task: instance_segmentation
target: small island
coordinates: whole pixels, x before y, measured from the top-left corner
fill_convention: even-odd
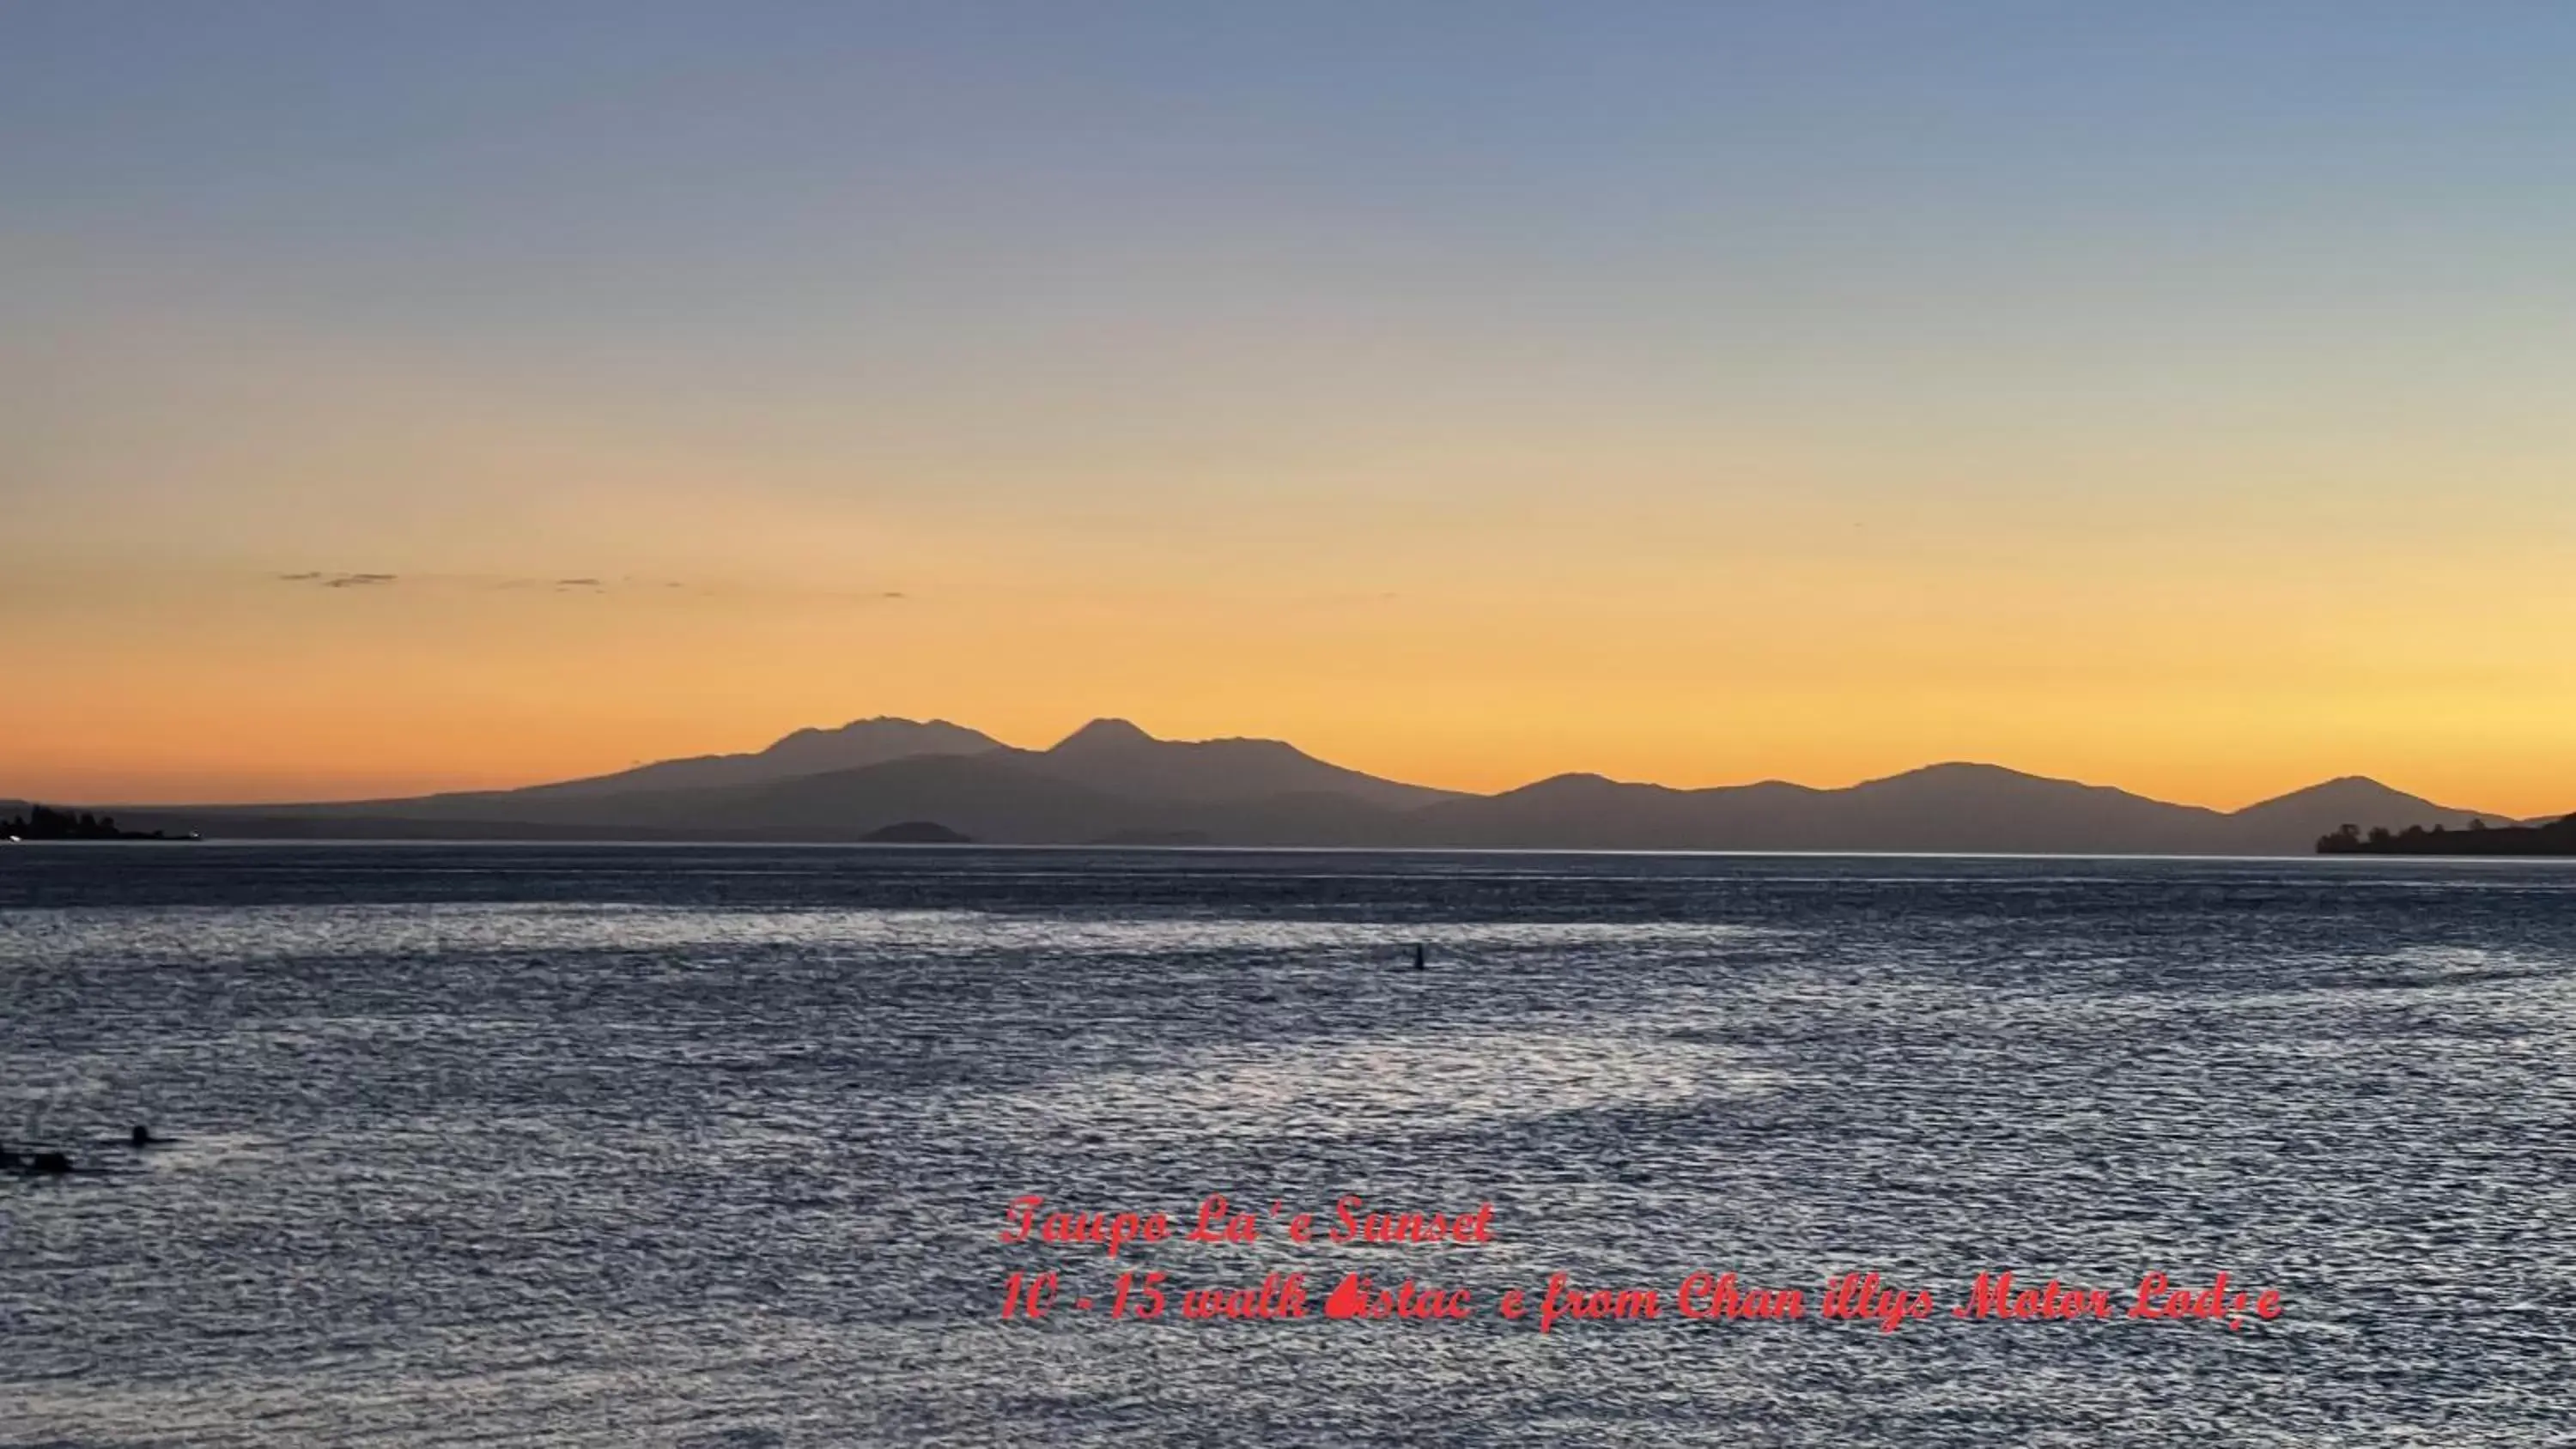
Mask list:
[[[2491,827],[2474,818],[2466,829],[2454,831],[2437,824],[2429,829],[2415,824],[2397,832],[2377,826],[2364,833],[2359,826],[2348,824],[2316,841],[2317,854],[2487,856],[2576,856],[2576,814],[2549,823],[2531,826]]]
[[[112,840],[177,840],[196,839],[195,834],[175,836],[161,831],[131,831],[118,828],[112,817],[52,809],[39,804],[30,804],[26,815],[0,820],[0,837],[13,841]]]

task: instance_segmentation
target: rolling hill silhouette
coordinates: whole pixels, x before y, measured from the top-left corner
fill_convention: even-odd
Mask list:
[[[689,757],[653,763],[620,772],[507,792],[480,792],[522,797],[592,795],[747,784],[864,766],[913,756],[973,754],[1005,747],[979,732],[941,720],[922,722],[887,717],[851,721],[835,729],[802,728],[784,736],[759,752]]]
[[[2399,828],[2411,825],[2461,830],[2480,820],[2491,826],[2515,824],[2509,817],[2444,808],[2363,777],[2346,775],[2236,811],[2236,818],[2261,829],[2287,835],[2304,834],[2312,839],[2335,831],[2345,824]]]
[[[1281,741],[1235,737],[1195,742],[1159,740],[1124,719],[1094,719],[1036,758],[1033,766],[1042,773],[1096,790],[1154,800],[1213,802],[1246,801],[1310,794],[1338,796],[1397,811],[1456,797],[1456,793],[1382,779],[1320,761]]]
[[[1956,763],[1933,766],[1835,791],[1776,782],[1688,791],[1613,782],[1594,775],[1565,775],[1501,795],[1464,800],[1423,812],[1439,843],[1496,847],[2053,852],[2116,851],[2126,853],[2226,851],[2238,845],[2227,816],[2201,808],[2167,804],[2113,789],[2028,775],[1994,766]]]
[[[237,836],[589,838],[856,841],[896,827],[917,833],[932,825],[992,844],[1178,843],[1476,848],[2071,853],[2303,854],[2341,824],[2463,828],[2473,816],[2355,777],[2340,778],[2230,813],[1976,763],[1944,763],[1835,790],[1778,782],[1683,790],[1571,773],[1486,797],[1432,789],[1350,771],[1272,739],[1161,740],[1123,719],[1094,720],[1047,750],[1019,750],[952,723],[876,719],[792,734],[758,754],[700,757],[528,789],[335,804],[206,808],[115,807],[138,824]]]

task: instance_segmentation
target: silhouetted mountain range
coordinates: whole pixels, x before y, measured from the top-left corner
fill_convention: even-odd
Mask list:
[[[915,756],[972,754],[1003,748],[999,740],[941,719],[924,722],[878,717],[851,722],[836,729],[798,729],[757,753],[699,756],[658,762],[611,774],[499,793],[515,796],[592,796],[640,790],[697,788],[755,783],[859,767]]]
[[[878,718],[826,730],[800,730],[758,753],[671,760],[605,776],[512,790],[348,803],[277,806],[120,808],[130,821],[221,836],[860,841],[890,830],[927,839],[934,827],[986,843],[1283,845],[1560,849],[2266,854],[2305,853],[2343,825],[2464,829],[2478,813],[2444,807],[2359,777],[2336,779],[2231,813],[2167,803],[2123,791],[1970,763],[1940,764],[1838,790],[1776,782],[1687,790],[1572,773],[1486,797],[1432,789],[1349,771],[1274,740],[1161,741],[1122,719],[1096,720],[1047,750],[1018,750],[958,724]],[[2488,811],[2489,825],[2517,823]]]
[[[1103,792],[1159,801],[1242,802],[1311,794],[1331,795],[1399,811],[1459,797],[1455,793],[1381,779],[1320,761],[1281,741],[1232,738],[1193,742],[1159,740],[1123,719],[1100,719],[1087,724],[1049,750],[1031,757],[1032,767],[1051,777]]]

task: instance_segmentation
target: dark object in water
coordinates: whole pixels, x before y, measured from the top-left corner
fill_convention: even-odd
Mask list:
[[[1413,968],[1417,970],[1423,970],[1426,966],[1426,948],[1422,943],[1417,943],[1414,948]]]
[[[0,1168],[14,1168],[22,1165],[22,1160],[18,1154],[0,1145]]]
[[[153,1144],[155,1140],[147,1126],[138,1124],[132,1127],[130,1135],[130,1145],[139,1148]]]
[[[38,1173],[55,1174],[67,1174],[72,1169],[67,1154],[57,1151],[35,1153],[30,1162],[31,1169]]]

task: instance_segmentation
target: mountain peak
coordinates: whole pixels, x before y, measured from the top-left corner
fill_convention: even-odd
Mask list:
[[[1881,778],[1891,779],[1918,778],[1996,778],[2010,776],[2029,778],[2024,772],[1985,762],[1961,760],[1937,761]]]
[[[818,754],[833,755],[833,766],[861,763],[913,753],[964,753],[998,748],[1000,743],[978,732],[941,719],[922,721],[883,715],[849,721],[837,727],[805,727],[793,731],[769,745],[762,755],[794,757]]]
[[[2332,796],[2390,796],[2413,799],[2405,793],[2367,776],[2345,774],[2286,794],[2266,803]]]
[[[1377,778],[1321,761],[1282,741],[1236,737],[1196,740],[1158,739],[1124,718],[1096,718],[1028,762],[1041,773],[1108,794],[1163,801],[1246,801],[1306,795],[1339,795],[1384,809],[1407,809],[1446,797],[1449,793]]]
[[[2461,828],[2474,818],[2492,825],[2514,823],[2512,816],[2490,812],[2473,812],[2439,804],[2362,775],[2344,775],[2247,806],[2233,813],[2242,820],[2289,822],[2313,835],[2334,831],[2344,824],[2398,828],[2415,825]]]
[[[979,732],[942,719],[920,721],[888,716],[852,720],[837,727],[805,727],[789,732],[758,752],[699,756],[661,761],[607,775],[532,787],[536,795],[586,796],[752,784],[872,765],[912,756],[981,754],[1002,748],[1000,742]]]
[[[1508,793],[1518,794],[1536,792],[1572,792],[1614,790],[1621,788],[1621,783],[1597,772],[1563,772],[1528,784]]]
[[[1946,761],[1913,768],[1897,774],[1863,781],[1851,788],[1864,791],[1879,791],[1936,788],[1974,789],[1979,788],[2074,784],[1989,763],[1968,761]]]
[[[1155,738],[1131,722],[1122,718],[1104,717],[1090,721],[1052,747],[1049,753],[1127,748],[1158,743]]]

